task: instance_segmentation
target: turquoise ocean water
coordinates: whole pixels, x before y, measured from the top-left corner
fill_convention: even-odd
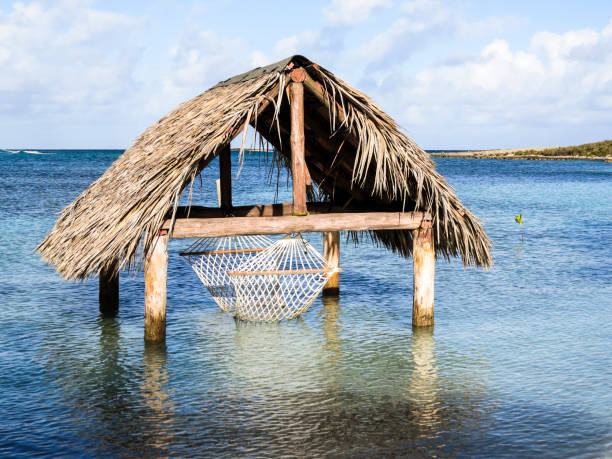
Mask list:
[[[483,222],[493,242],[495,267],[489,271],[463,268],[459,261],[438,260],[436,284],[436,324],[433,331],[411,331],[412,263],[367,243],[357,247],[342,239],[342,292],[338,299],[319,298],[301,319],[274,325],[238,323],[217,308],[179,253],[190,241],[174,240],[170,243],[167,346],[143,345],[143,273],[122,273],[120,316],[105,320],[98,315],[97,278],[76,284],[65,281],[32,250],[52,227],[58,213],[109,166],[120,151],[43,151],[44,154],[0,152],[0,415],[0,456],[207,456],[246,457],[311,456],[612,457],[612,164],[581,161],[514,161],[437,158],[438,169],[455,188],[460,198]],[[268,169],[255,157],[248,157],[234,187],[235,205],[289,200],[284,178],[277,197],[274,182],[267,187]],[[217,166],[213,163],[194,192],[194,203],[215,205]],[[514,216],[522,213],[524,242]],[[320,234],[306,236],[319,249]]]

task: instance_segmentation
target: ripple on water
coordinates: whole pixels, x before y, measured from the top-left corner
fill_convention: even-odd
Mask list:
[[[460,197],[484,222],[493,242],[496,266],[490,271],[464,270],[457,261],[437,264],[436,329],[410,330],[412,264],[369,244],[342,244],[342,296],[319,298],[301,319],[281,324],[246,324],[221,313],[178,254],[185,241],[170,241],[167,344],[145,347],[142,337],[142,275],[121,275],[121,311],[117,319],[101,319],[97,313],[97,285],[95,280],[75,284],[64,282],[31,251],[52,225],[57,212],[108,166],[117,153],[58,153],[54,155],[4,155],[0,183],[10,196],[0,203],[0,250],[0,299],[4,308],[0,329],[0,413],[0,454],[10,456],[54,455],[199,456],[444,456],[511,457],[555,456],[602,457],[612,452],[610,328],[612,288],[611,247],[601,242],[612,238],[610,168],[588,163],[439,160],[439,169],[457,189]],[[247,160],[242,175],[256,177],[236,187],[237,204],[248,204],[266,173]],[[214,190],[195,190],[202,203],[215,204]],[[525,243],[512,218],[519,212],[523,213]],[[274,185],[257,200],[273,200]],[[319,237],[308,238],[319,248]],[[289,196],[281,189],[279,201]]]

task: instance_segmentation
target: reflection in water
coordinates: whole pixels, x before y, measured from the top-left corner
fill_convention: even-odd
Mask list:
[[[523,247],[524,243],[519,243],[521,244],[516,244],[514,247],[514,257],[516,261],[521,261],[523,257]]]
[[[94,413],[98,418],[97,427],[106,425],[107,429],[100,432],[106,444],[115,444],[120,449],[110,448],[110,451],[140,450],[162,454],[172,439],[173,404],[168,391],[169,378],[166,363],[167,357],[165,344],[144,344],[142,365],[130,365],[127,355],[128,350],[122,345],[119,319],[102,317],[97,320],[100,329],[99,368],[94,374],[89,376],[91,382],[95,381],[95,376],[99,375],[99,390],[88,394],[99,400],[100,410]],[[134,436],[134,429],[138,430],[140,435]]]
[[[470,456],[485,451],[499,457],[498,440],[484,428],[500,421],[490,412],[496,409],[482,378],[487,365],[470,355],[451,350],[440,337],[434,341],[433,328],[397,328],[373,334],[368,326],[359,330],[341,325],[351,320],[351,306],[339,303],[338,298],[326,297],[318,321],[296,320],[279,324],[236,323],[213,312],[199,330],[217,331],[171,348],[198,357],[189,363],[170,358],[171,372],[165,345],[137,346],[122,337],[119,319],[100,319],[95,328],[99,341],[72,336],[79,350],[67,349],[60,361],[61,372],[75,368],[75,356],[82,357],[80,371],[64,382],[68,403],[78,418],[76,436],[108,455],[176,456],[257,456],[263,454],[272,456],[329,455],[449,456],[458,452]],[[368,325],[380,330],[379,318],[371,317]]]
[[[144,380],[141,388],[143,398],[149,409],[148,430],[145,435],[149,438],[148,445],[156,448],[163,449],[169,445],[173,437],[173,403],[168,390],[169,380],[167,366],[167,351],[165,343],[145,343],[144,352]]]
[[[190,342],[194,354],[203,359],[190,367],[189,374],[169,373],[166,345],[149,345],[129,356],[134,349],[121,340],[120,321],[116,319],[99,319],[99,344],[94,351],[100,362],[77,385],[82,389],[88,384],[97,384],[95,390],[81,392],[75,405],[95,404],[86,435],[103,439],[105,451],[113,454],[136,453],[153,456],[206,454],[233,455],[256,455],[264,451],[271,455],[301,455],[358,454],[422,455],[451,453],[462,440],[461,451],[483,440],[477,436],[487,416],[483,400],[477,393],[481,387],[478,369],[463,356],[436,349],[432,328],[406,329],[396,328],[393,333],[371,334],[368,328],[355,330],[341,325],[350,318],[351,308],[342,308],[338,297],[323,297],[318,321],[295,320],[278,324],[258,324],[227,320],[226,316],[211,314],[198,339]],[[458,361],[470,365],[470,384],[453,391],[453,377],[465,378],[465,372],[452,376],[438,371],[439,366],[452,367]],[[170,391],[173,386],[178,394],[192,393],[187,399]],[[376,317],[369,322],[377,328]]]
[[[340,329],[339,316],[340,318],[341,308],[338,295],[324,295],[322,298],[324,308],[323,323],[323,330],[326,342],[325,348],[336,355],[341,353],[339,333]]]
[[[103,397],[109,400],[114,400],[121,395],[123,382],[125,376],[120,364],[120,349],[119,345],[120,331],[120,323],[118,320],[100,315],[97,323],[100,331],[99,344],[99,373],[101,377],[98,382]]]
[[[323,370],[326,374],[326,379],[328,383],[328,390],[332,391],[341,389],[341,382],[338,377],[341,370],[343,356],[341,342],[339,335],[341,327],[340,317],[341,309],[339,299],[339,295],[323,295],[322,300],[324,308],[322,325],[323,333],[325,340],[323,354],[326,362],[323,366]]]
[[[264,391],[273,388],[277,391],[293,392],[315,387],[321,385],[320,374],[313,367],[313,357],[321,352],[320,347],[311,329],[300,317],[289,322],[269,323],[252,323],[236,320],[236,325],[234,339],[234,346],[228,350],[232,353],[231,370],[237,380],[238,387],[243,387],[249,392],[259,389]]]
[[[412,342],[410,351],[414,362],[414,368],[411,374],[409,385],[408,399],[413,405],[414,425],[428,429],[432,429],[439,424],[438,378],[436,370],[436,361],[434,351],[434,337],[433,339],[434,328],[432,325],[427,327],[413,327]]]

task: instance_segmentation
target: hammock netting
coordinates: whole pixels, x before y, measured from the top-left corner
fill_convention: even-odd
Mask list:
[[[228,313],[234,313],[236,308],[236,296],[234,292],[234,287],[226,273],[237,269],[252,256],[270,246],[273,242],[270,238],[263,236],[229,236],[214,238],[203,238],[199,239],[187,249],[187,253],[181,253],[186,259],[220,308]]]
[[[286,235],[262,250],[260,236],[241,237],[243,245],[249,245],[251,249],[241,248],[240,258],[235,250],[194,250],[185,255],[189,262],[221,308],[234,314],[238,319],[260,322],[273,322],[297,317],[307,310],[321,291],[328,279],[340,269],[329,264],[301,235]],[[214,283],[222,279],[222,286]],[[248,238],[255,238],[250,244]],[[218,262],[216,268],[210,265]],[[210,277],[217,279],[211,283]],[[213,243],[207,238],[208,245]],[[230,257],[231,263],[225,260]]]

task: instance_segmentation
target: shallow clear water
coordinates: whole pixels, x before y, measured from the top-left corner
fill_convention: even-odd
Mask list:
[[[368,244],[342,243],[342,293],[338,300],[319,298],[301,319],[274,325],[239,324],[217,308],[179,253],[189,241],[171,240],[168,295],[168,337],[166,346],[143,346],[143,274],[121,276],[121,312],[116,319],[102,319],[98,313],[96,279],[80,283],[65,282],[31,250],[51,228],[60,210],[105,170],[120,152],[56,152],[52,155],[0,154],[0,301],[3,309],[0,324],[0,455],[250,456],[368,456],[372,455],[510,457],[612,457],[612,263],[612,164],[576,161],[531,162],[440,158],[437,166],[469,208],[482,219],[494,245],[495,266],[491,271],[464,270],[458,261],[437,263],[435,330],[412,331],[410,323],[412,263]],[[275,185],[260,190],[268,174],[256,159],[249,159],[234,186],[235,204],[274,201]],[[195,189],[193,201],[214,206],[216,165],[204,177],[204,190]],[[513,216],[522,212],[524,240]],[[278,200],[288,200],[288,191],[281,185]],[[320,248],[319,234],[307,237]]]

